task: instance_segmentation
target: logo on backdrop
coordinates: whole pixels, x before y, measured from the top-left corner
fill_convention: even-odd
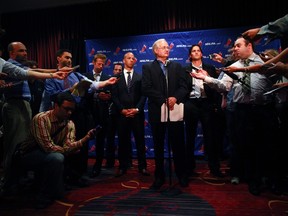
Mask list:
[[[118,46],[115,51],[114,54],[114,55],[118,55],[120,51],[121,50],[119,46]]]
[[[90,57],[94,55],[95,53],[95,49],[93,47],[88,55],[90,56],[88,57]]]
[[[140,52],[140,53],[144,53],[146,50],[147,48],[148,47],[144,44],[141,49]]]
[[[224,46],[225,48],[226,46],[226,48],[230,46],[232,42],[232,39],[230,38],[228,38]]]

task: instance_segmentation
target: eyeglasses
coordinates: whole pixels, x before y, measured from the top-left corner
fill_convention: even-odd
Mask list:
[[[168,46],[164,46],[162,47],[158,47],[158,49],[163,49],[164,50],[165,49],[170,50],[170,47]]]

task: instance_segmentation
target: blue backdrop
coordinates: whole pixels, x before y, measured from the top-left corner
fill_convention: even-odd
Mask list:
[[[104,69],[104,73],[112,74],[113,66],[114,63],[122,63],[123,55],[127,52],[133,52],[136,58],[136,63],[134,67],[135,71],[141,73],[143,64],[153,61],[155,58],[151,48],[156,39],[165,38],[170,46],[170,53],[169,60],[178,61],[182,66],[189,64],[188,53],[189,49],[193,44],[197,44],[201,45],[203,52],[203,61],[211,64],[216,66],[214,67],[221,67],[222,65],[210,59],[209,55],[213,53],[221,53],[225,58],[229,56],[228,50],[232,47],[235,40],[240,34],[251,27],[244,27],[240,28],[216,29],[209,30],[179,32],[155,34],[132,36],[112,38],[94,39],[84,41],[86,45],[87,72],[91,72],[93,68],[92,60],[94,55],[101,52],[107,56],[107,60]],[[145,134],[147,157],[154,157],[152,136],[148,119],[148,112],[146,107]],[[267,38],[263,38],[256,42],[255,43],[255,51],[260,52],[271,48],[281,51],[280,41],[276,40],[266,45]],[[198,136],[197,135],[195,154],[198,155],[203,155],[203,147],[201,126],[199,127]],[[93,157],[95,153],[93,149],[95,148],[93,141],[88,145],[90,146],[89,155]],[[133,154],[136,157],[136,151],[132,136]],[[167,147],[165,151],[167,152]]]

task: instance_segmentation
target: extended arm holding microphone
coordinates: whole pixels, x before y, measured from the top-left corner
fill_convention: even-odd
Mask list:
[[[197,79],[202,79],[209,87],[213,88],[217,91],[221,93],[230,91],[234,81],[234,79],[227,75],[228,76],[223,76],[223,78],[221,79],[217,79],[209,76],[209,75],[206,71],[202,69],[198,69],[197,72],[185,71],[188,73],[193,77]],[[236,76],[238,75],[233,74]],[[238,81],[238,76],[237,79]]]

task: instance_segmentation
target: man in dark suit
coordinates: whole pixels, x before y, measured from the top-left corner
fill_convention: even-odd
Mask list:
[[[185,73],[188,89],[189,91],[188,98],[185,103],[184,110],[184,115],[186,134],[186,157],[187,161],[188,175],[193,176],[196,165],[194,153],[195,147],[195,139],[197,134],[198,122],[200,121],[203,132],[205,154],[208,159],[208,164],[211,174],[217,177],[223,177],[223,174],[220,170],[220,153],[222,153],[223,146],[225,118],[223,110],[221,108],[222,95],[215,90],[211,88],[201,80],[192,78],[189,73]],[[202,61],[203,55],[200,45],[196,44],[189,49],[189,58],[191,63],[185,67],[186,72],[197,71],[198,69],[205,70],[209,75],[211,77],[218,78],[215,67]]]
[[[130,144],[131,140],[131,132],[133,132],[134,137],[137,150],[138,168],[140,173],[145,176],[148,176],[149,174],[146,169],[147,165],[146,160],[145,144],[144,131],[144,106],[147,98],[143,96],[141,88],[141,82],[142,76],[134,71],[133,67],[136,62],[133,52],[129,52],[124,55],[123,61],[124,67],[123,76],[121,76],[118,82],[112,89],[112,99],[118,113],[118,135],[119,145],[118,149],[119,169],[118,173],[116,175],[117,177],[125,174],[127,170],[128,165],[131,155],[131,148]]]
[[[142,86],[143,94],[148,97],[149,122],[151,125],[153,137],[155,158],[155,180],[150,189],[160,189],[165,182],[164,161],[164,147],[166,130],[168,129],[168,143],[171,147],[173,153],[175,172],[179,180],[180,185],[183,187],[188,187],[188,179],[185,170],[185,164],[184,125],[183,120],[165,122],[161,121],[161,108],[163,105],[168,107],[170,111],[174,109],[174,105],[183,102],[188,92],[184,76],[184,71],[179,63],[168,61],[168,57],[170,52],[170,47],[165,39],[159,39],[153,43],[152,49],[156,58],[153,62],[143,65],[142,70]]]
[[[96,146],[96,161],[93,167],[90,177],[94,177],[98,176],[101,172],[102,164],[104,157],[104,150],[105,146],[108,123],[109,113],[109,106],[111,102],[111,96],[110,87],[106,86],[108,87],[101,88],[96,91],[90,93],[89,98],[90,96],[90,103],[89,107],[90,107],[94,122],[94,125],[100,125],[102,128],[97,135],[95,144]],[[93,59],[93,63],[94,67],[92,73],[85,74],[89,79],[97,81],[102,81],[107,80],[111,77],[102,71],[104,67],[106,60],[106,55],[102,54],[96,54]]]

